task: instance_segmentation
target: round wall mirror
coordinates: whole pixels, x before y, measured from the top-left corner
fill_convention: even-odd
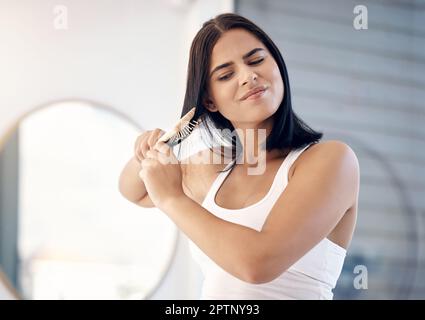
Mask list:
[[[143,208],[131,203],[122,197],[118,189],[119,176],[124,166],[132,156],[134,141],[143,130],[124,116],[106,107],[83,101],[65,101],[44,106],[21,118],[1,146],[0,154],[2,166],[0,181],[4,181],[1,188],[3,202],[0,208],[0,238],[5,244],[0,251],[0,263],[21,296],[26,299],[147,299],[155,291],[168,270],[176,248],[178,232],[173,223],[157,209]],[[17,192],[7,190],[15,184]]]

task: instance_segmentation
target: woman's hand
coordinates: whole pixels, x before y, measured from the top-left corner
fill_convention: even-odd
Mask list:
[[[165,134],[165,131],[161,129],[157,128],[156,129],[147,131],[138,136],[135,142],[134,149],[134,155],[136,160],[140,163],[147,157],[147,152],[154,147],[159,138],[164,134]]]
[[[167,202],[173,200],[186,196],[182,187],[182,175],[180,165],[171,148],[165,142],[156,142],[153,148],[146,151],[146,157],[141,162],[142,169],[139,173],[139,175],[144,182],[147,191],[152,202],[160,209],[164,208]]]

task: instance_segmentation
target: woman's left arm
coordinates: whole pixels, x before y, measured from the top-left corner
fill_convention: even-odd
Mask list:
[[[241,280],[248,282],[253,282],[252,275],[251,261],[256,254],[256,250],[254,246],[257,246],[260,239],[261,233],[253,229],[221,219],[217,217],[193,200],[186,196],[179,198],[175,198],[166,203],[160,209],[168,215],[182,232],[183,232],[208,256],[225,270]]]
[[[178,196],[167,197],[166,201],[158,201],[157,207],[169,216],[179,228],[183,232],[208,256],[225,270],[241,280],[252,283],[263,283],[273,280],[288,268],[331,232],[346,211],[356,200],[358,189],[359,172],[357,158],[349,146],[337,141],[329,141],[321,144],[321,148],[317,148],[298,165],[290,181],[269,214],[261,232],[247,227],[220,219],[181,192]]]

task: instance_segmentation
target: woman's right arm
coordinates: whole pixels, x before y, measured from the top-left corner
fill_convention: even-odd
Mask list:
[[[139,173],[142,168],[141,166],[141,162],[146,156],[147,151],[155,146],[157,141],[165,132],[158,128],[154,130],[145,132],[141,135],[137,137],[134,147],[134,156],[128,161],[120,175],[119,182],[119,190],[123,197],[130,201],[143,207],[149,207],[147,208],[155,207],[146,190],[143,180],[140,178]]]
[[[140,177],[139,178],[139,173],[141,169],[141,165],[135,157],[132,157],[127,163],[121,173],[119,180],[119,190],[123,197],[130,201],[143,207],[155,207],[148,194],[145,187],[144,183]]]

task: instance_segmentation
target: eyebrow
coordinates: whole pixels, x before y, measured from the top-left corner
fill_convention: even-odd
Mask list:
[[[255,54],[256,52],[260,51],[264,51],[264,49],[262,48],[255,48],[242,56],[242,57],[244,60]],[[220,65],[214,68],[210,74],[210,76],[215,72],[219,70],[227,67],[235,63],[231,62],[227,62],[225,63]]]

